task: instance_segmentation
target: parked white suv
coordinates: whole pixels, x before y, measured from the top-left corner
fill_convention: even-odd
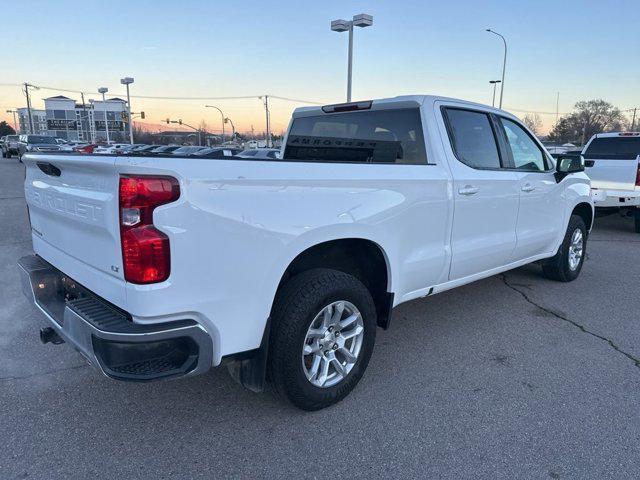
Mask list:
[[[635,220],[635,231],[640,234],[640,132],[614,132],[594,135],[585,146],[583,153],[588,174],[591,180],[593,196],[596,208],[625,210],[631,213]]]
[[[21,259],[25,291],[48,319],[49,327],[41,332],[44,341],[68,341],[107,376],[121,380],[142,381],[203,373],[211,367],[226,364],[235,379],[252,390],[261,390],[266,376],[281,395],[300,408],[311,410],[327,407],[345,397],[361,379],[373,350],[377,326],[388,329],[393,307],[410,300],[425,297],[533,262],[540,262],[545,276],[564,282],[574,280],[582,269],[593,213],[589,180],[579,159],[561,158],[557,164],[516,117],[492,107],[434,96],[407,96],[380,100],[296,109],[286,136],[282,159],[214,159],[93,155],[26,155],[25,193],[29,209],[35,255]]]

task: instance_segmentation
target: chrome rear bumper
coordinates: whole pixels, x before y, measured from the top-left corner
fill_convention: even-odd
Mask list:
[[[180,376],[191,376],[203,373],[211,367],[213,356],[213,345],[210,337],[201,325],[190,319],[150,325],[134,324],[128,314],[95,295],[35,254],[20,259],[18,264],[22,272],[21,277],[23,292],[45,316],[58,335],[82,354],[89,362],[111,378],[129,381],[147,381]]]

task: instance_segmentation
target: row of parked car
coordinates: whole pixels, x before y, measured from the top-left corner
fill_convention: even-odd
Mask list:
[[[189,156],[207,158],[218,158],[234,156],[244,158],[253,158],[278,159],[280,154],[280,150],[271,148],[244,149],[239,145],[235,144],[227,144],[213,147],[195,146],[133,144],[115,144],[107,146],[99,146],[94,149],[92,153],[99,154],[123,154],[146,155],[156,155]]]
[[[244,149],[238,144],[227,144],[213,147],[170,145],[128,144],[120,143],[106,144],[75,142],[70,142],[50,136],[25,134],[27,135],[8,135],[0,138],[0,147],[3,157],[11,158],[14,154],[20,159],[25,152],[53,152],[57,151],[102,154],[168,155],[183,156],[190,156],[206,158],[218,158],[229,157],[275,159],[281,158],[279,149],[267,148]]]

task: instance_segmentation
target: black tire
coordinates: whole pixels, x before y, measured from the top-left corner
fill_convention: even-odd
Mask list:
[[[268,359],[268,380],[278,395],[284,398],[300,409],[311,411],[322,409],[338,402],[350,393],[362,377],[366,369],[374,347],[377,321],[375,304],[368,289],[356,278],[345,273],[329,269],[311,269],[291,278],[278,293],[272,310],[272,321]],[[312,384],[305,375],[302,363],[302,351],[307,331],[318,314],[323,308],[337,301],[347,301],[353,304],[361,313],[364,329],[364,336],[357,360],[345,377],[336,385],[324,388]]]
[[[634,223],[635,231],[636,233],[640,233],[640,207],[636,207],[634,211]]]
[[[546,277],[553,280],[564,282],[569,282],[575,280],[580,274],[586,256],[587,238],[587,229],[584,221],[579,215],[572,215],[569,221],[568,227],[562,243],[556,255],[542,265],[543,272]],[[569,259],[570,244],[574,233],[577,229],[581,230],[583,242],[582,255],[576,268],[571,269]]]

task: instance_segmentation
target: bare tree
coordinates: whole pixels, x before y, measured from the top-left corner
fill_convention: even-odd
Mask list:
[[[536,112],[531,114],[527,114],[523,117],[522,121],[536,136],[540,136],[543,123],[541,118]]]

